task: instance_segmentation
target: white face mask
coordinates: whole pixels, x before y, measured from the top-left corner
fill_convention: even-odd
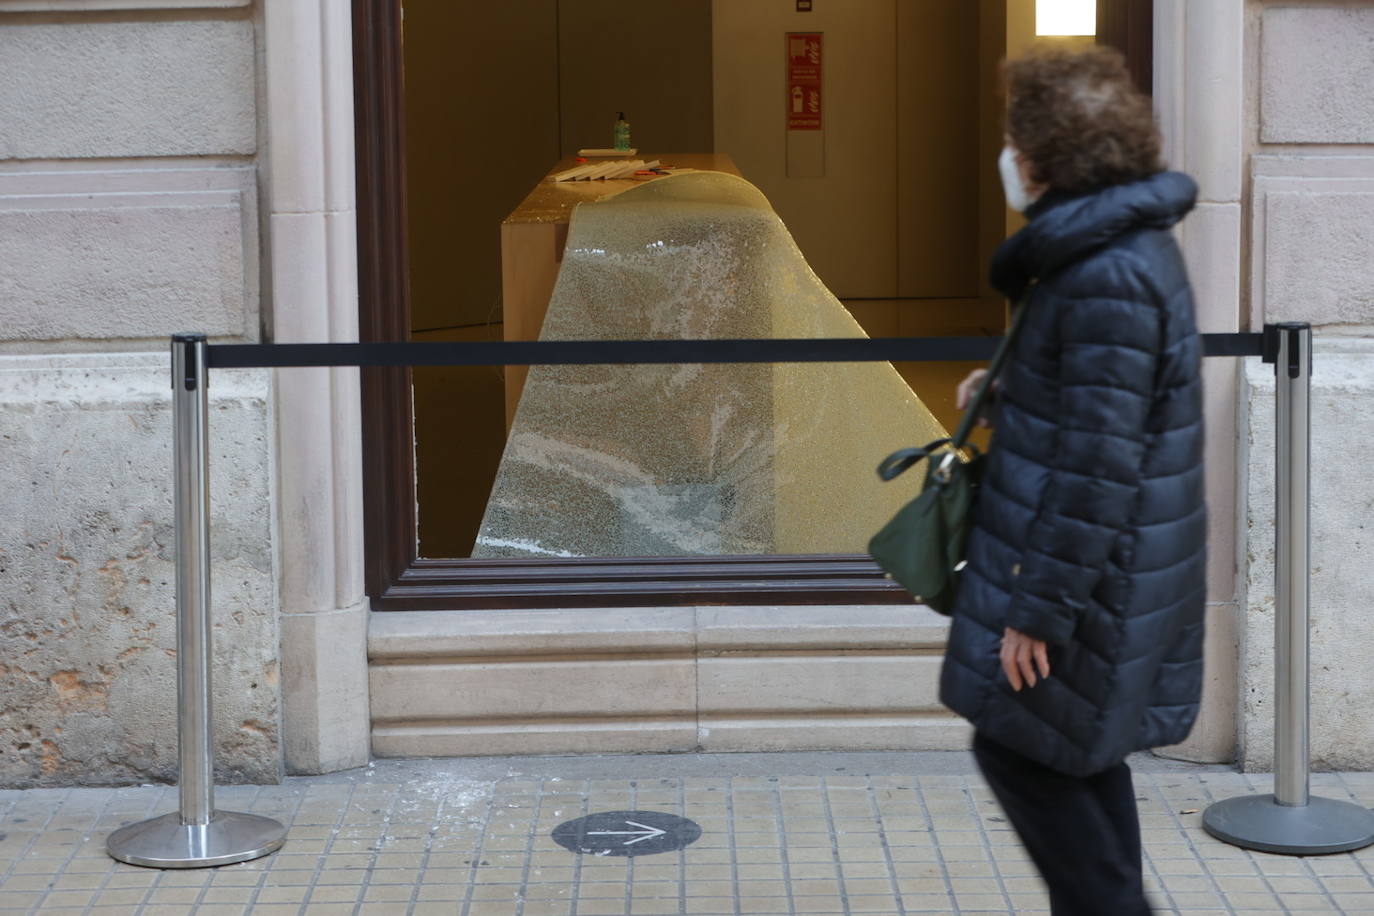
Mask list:
[[[1004,147],[999,157],[998,165],[1008,205],[1017,212],[1024,212],[1039,196],[1032,197],[1028,192],[1022,180],[1020,171],[1016,159],[1016,152],[1009,145]]]

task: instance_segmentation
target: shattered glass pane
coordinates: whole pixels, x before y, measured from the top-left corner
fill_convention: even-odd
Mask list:
[[[529,373],[473,553],[474,557],[569,557],[862,553],[869,537],[920,487],[920,468],[886,485],[874,473],[879,460],[897,448],[923,444],[947,434],[889,363],[767,363],[742,365],[538,366]],[[542,331],[543,340],[860,337],[864,332],[814,274],[763,194],[741,178],[717,172],[695,172],[657,179],[605,201],[582,204],[574,211],[562,265]]]

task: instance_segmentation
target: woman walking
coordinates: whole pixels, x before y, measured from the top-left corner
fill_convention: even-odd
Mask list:
[[[998,250],[990,272],[997,289],[1029,311],[1009,363],[999,381],[996,429],[970,539],[941,680],[942,701],[974,724],[976,761],[1049,887],[1054,914],[1149,914],[1143,889],[1140,830],[1127,753],[1184,740],[1197,714],[1201,682],[1206,530],[1202,460],[1201,348],[1183,258],[1169,230],[1195,205],[1196,184],[1184,174],[1164,171],[1150,101],[1134,89],[1120,55],[1105,48],[1083,52],[1045,51],[1007,63],[1007,147],[1000,162],[1009,203],[1025,212],[1029,223]],[[980,374],[974,373],[959,389],[962,403]]]

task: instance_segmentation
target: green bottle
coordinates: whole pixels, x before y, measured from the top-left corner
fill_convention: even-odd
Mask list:
[[[617,150],[627,150],[631,149],[630,127],[629,123],[625,120],[624,112],[619,112],[617,121],[614,126],[614,131],[613,135],[614,139],[613,148]]]

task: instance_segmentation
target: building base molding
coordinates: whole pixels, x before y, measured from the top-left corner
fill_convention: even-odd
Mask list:
[[[580,609],[525,611],[377,612],[370,615],[368,642],[373,752],[379,756],[462,756],[524,754],[862,749],[903,750],[954,750],[967,748],[971,730],[938,702],[938,672],[949,625],[946,619],[918,605],[825,607]]]

